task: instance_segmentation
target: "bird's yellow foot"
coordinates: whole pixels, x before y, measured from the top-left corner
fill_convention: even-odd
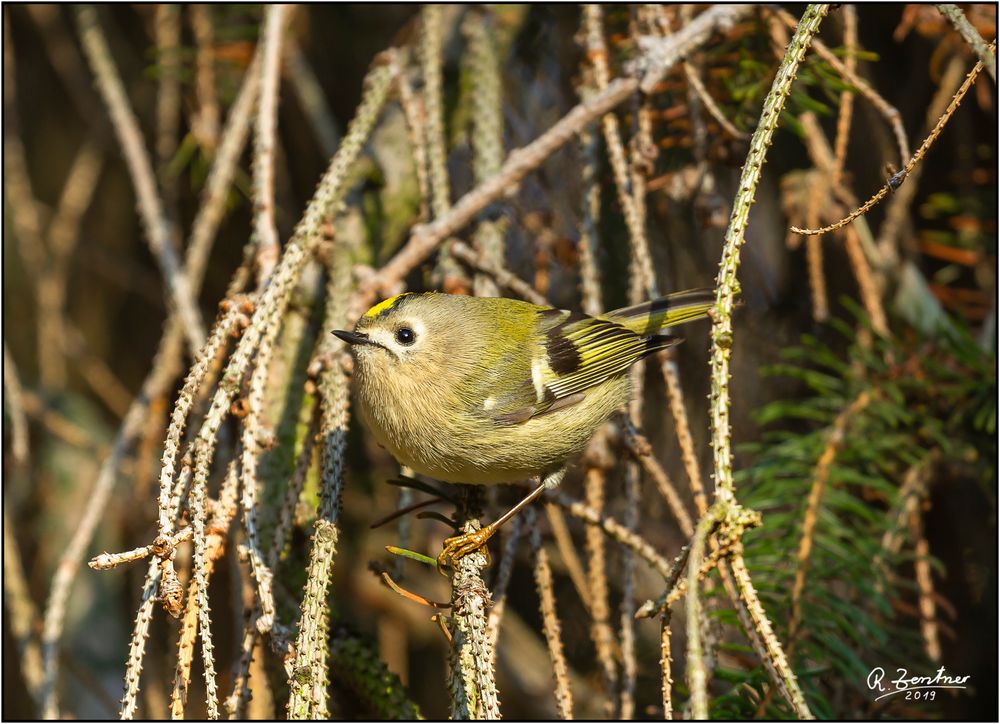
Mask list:
[[[482,549],[487,561],[488,566],[490,562],[490,556],[486,544],[496,531],[495,526],[491,524],[472,532],[449,538],[444,541],[444,547],[437,559],[438,571],[445,575],[444,568],[449,567],[456,571],[458,561],[469,554]]]

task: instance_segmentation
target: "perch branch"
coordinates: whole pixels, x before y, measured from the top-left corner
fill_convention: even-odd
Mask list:
[[[493,669],[495,658],[490,642],[487,619],[490,596],[481,575],[488,562],[486,555],[481,549],[460,559],[453,574],[451,604],[453,615],[449,623],[451,638],[448,684],[451,696],[451,714],[453,719],[462,720],[477,719],[500,720],[499,702]],[[462,532],[469,533],[480,529],[481,501],[481,489],[467,485],[464,502],[459,507],[458,519],[465,521]]]

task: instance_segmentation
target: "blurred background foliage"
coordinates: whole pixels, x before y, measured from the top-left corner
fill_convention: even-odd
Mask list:
[[[886,302],[890,335],[873,334],[841,239],[825,239],[822,263],[831,318],[816,320],[804,245],[788,238],[789,212],[813,163],[804,144],[806,113],[833,139],[840,92],[851,87],[819,56],[810,54],[793,89],[751,213],[733,355],[732,409],[740,502],[764,513],[764,525],[746,538],[745,554],[768,611],[787,646],[817,716],[989,719],[996,716],[996,344],[997,96],[989,77],[982,76],[926,159],[898,234]],[[162,278],[142,236],[129,176],[79,45],[71,8],[7,4],[4,8],[4,143],[20,143],[40,228],[56,216],[67,177],[85,147],[97,159],[61,276],[66,323],[54,347],[38,324],[36,267],[11,211],[10,175],[5,173],[3,267],[5,379],[15,365],[29,426],[27,462],[15,459],[11,416],[4,415],[4,523],[37,613],[43,610],[58,558],[72,534],[122,414],[147,373],[166,317]],[[427,610],[388,591],[371,570],[391,565],[383,546],[399,542],[398,527],[368,528],[399,503],[394,462],[352,420],[339,549],[332,583],[332,713],[338,717],[444,717],[445,641]],[[306,5],[294,10],[279,109],[275,223],[287,240],[334,148],[331,129],[343,129],[357,106],[364,74],[378,51],[416,41],[418,6]],[[693,122],[689,81],[675,68],[650,97],[657,154],[647,175],[648,232],[661,291],[712,285],[747,140],[726,133],[707,115]],[[485,7],[501,68],[505,149],[518,148],[541,134],[578,102],[580,9],[572,4]],[[503,223],[507,267],[559,307],[579,308],[577,247],[583,189],[579,146],[569,143],[490,210]],[[895,108],[915,148],[929,127],[925,116],[953,62],[964,74],[976,60],[949,24],[929,5],[858,5],[859,73]],[[74,585],[60,651],[63,712],[79,719],[116,716],[125,653],[142,576],[139,566],[102,574],[84,569]],[[356,261],[379,266],[394,254],[423,210],[401,112],[392,108],[374,134],[349,204],[365,240]],[[496,666],[506,718],[554,717],[551,678],[526,545],[511,578]],[[185,6],[178,60],[182,101],[177,144],[157,157],[157,174],[170,218],[188,229],[219,137],[197,89],[197,17]],[[757,13],[716,38],[696,59],[706,88],[738,132],[751,133],[778,62],[765,20]],[[170,396],[152,402],[143,438],[119,471],[118,486],[87,555],[146,544],[156,524],[155,482]],[[155,6],[101,6],[98,14],[150,149],[155,146],[157,90],[164,63],[156,51]],[[718,596],[713,715],[730,717],[790,715],[738,632],[735,615]],[[463,22],[472,9],[454,5],[445,14],[444,105],[452,200],[473,187],[471,118],[478,80],[464,63]],[[584,605],[559,554],[554,552],[555,587],[578,716],[605,716],[605,695]],[[215,97],[225,116],[252,56],[263,16],[259,5],[205,5]],[[251,214],[249,149],[232,187],[199,302],[210,320],[247,243]],[[901,165],[891,130],[871,105],[858,96],[844,171],[859,199],[884,184],[887,164]],[[864,681],[872,666],[972,675],[970,690],[929,703],[873,703]],[[607,309],[627,302],[628,238],[606,159],[597,165],[602,191],[599,258]],[[706,326],[690,327],[676,356],[701,469],[710,470]],[[224,682],[238,650],[242,621],[236,554],[227,550],[212,588],[218,668]],[[318,490],[313,471],[300,504],[277,599],[280,619],[295,620]],[[261,461],[262,481],[289,476],[315,401],[308,391],[288,399],[275,424],[278,443]],[[152,718],[166,713],[165,682],[172,680],[174,622],[158,615],[150,637],[141,712]],[[685,478],[661,379],[649,370],[643,426],[657,457],[676,481]],[[29,615],[4,589],[4,718],[35,717],[10,618]],[[640,621],[637,631],[637,718],[660,718],[659,625]],[[668,559],[687,541],[647,480],[639,530]],[[612,74],[625,74],[633,54],[629,6],[605,9]],[[290,77],[297,62],[313,76],[333,123],[321,128]],[[434,600],[448,600],[447,580],[407,562],[406,585]],[[412,521],[408,547],[434,554],[448,528],[432,520]],[[682,605],[674,617],[675,708],[684,707]],[[283,671],[273,665],[273,699],[255,693],[251,714],[283,714]],[[823,500],[810,515],[809,498],[818,463],[838,433]],[[804,589],[797,595],[795,555],[806,526],[816,535]],[[996,6],[965,6],[971,20],[987,41],[995,36]],[[843,22],[835,9],[820,36],[842,58]],[[924,298],[898,293],[906,264],[923,278]],[[639,601],[660,595],[654,574],[637,570]],[[617,473],[607,491],[609,514],[622,517]],[[190,714],[200,716],[203,681],[193,676]],[[928,304],[943,310],[944,325],[920,325]],[[302,359],[285,367],[302,378],[280,389],[305,390]],[[886,202],[866,217],[873,230],[885,223]],[[307,339],[326,333],[313,319],[304,325]],[[575,495],[581,488],[577,470],[563,484]],[[633,114],[626,102],[618,112],[627,130]],[[617,570],[619,549],[609,546],[609,571]],[[623,594],[612,574],[612,611]],[[410,288],[435,284],[417,274]]]

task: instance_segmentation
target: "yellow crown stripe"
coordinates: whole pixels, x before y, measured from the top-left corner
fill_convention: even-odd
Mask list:
[[[386,312],[395,306],[401,298],[414,294],[411,292],[405,292],[389,298],[373,306],[365,313],[364,317],[370,318],[375,317],[384,312]]]

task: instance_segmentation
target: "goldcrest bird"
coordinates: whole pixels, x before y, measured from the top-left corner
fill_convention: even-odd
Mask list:
[[[543,483],[502,518],[476,532],[448,539],[438,560],[440,568],[483,546],[500,525],[548,488],[559,484],[569,459],[582,451],[599,426],[629,400],[628,370],[635,361],[682,341],[663,330],[705,316],[716,300],[712,289],[699,289],[678,293],[595,317],[514,300],[431,293],[404,293],[378,303],[361,316],[353,332],[337,330],[332,333],[352,346],[356,405],[361,418],[377,439],[401,463],[432,478],[455,483],[496,484],[540,476]]]

